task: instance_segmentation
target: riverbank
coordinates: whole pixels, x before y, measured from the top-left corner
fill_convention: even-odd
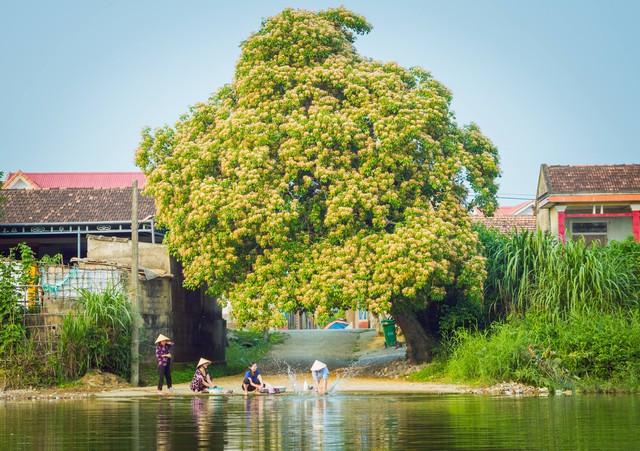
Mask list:
[[[375,331],[330,331],[315,330],[311,331],[286,331],[286,339],[281,343],[274,345],[266,357],[259,362],[265,381],[275,386],[286,386],[288,394],[301,389],[306,381],[309,385],[313,383],[308,367],[313,357],[329,363],[331,374],[329,382],[330,388],[337,382],[333,393],[417,393],[440,394],[482,394],[508,396],[546,396],[548,391],[507,381],[492,387],[474,387],[465,385],[436,382],[410,382],[405,379],[406,375],[421,368],[423,365],[412,365],[407,361],[405,348],[385,347],[383,338],[376,335]],[[126,398],[167,396],[181,397],[196,396],[189,388],[189,383],[175,384],[170,393],[158,394],[155,386],[136,387],[112,374],[93,371],[84,376],[76,385],[71,387],[0,391],[0,400],[16,401],[33,400],[72,400],[94,398]],[[235,375],[215,378],[214,382],[225,390],[233,390],[233,396],[243,396],[241,385],[243,373]]]
[[[405,381],[400,375],[416,368],[407,362],[405,348],[385,348],[383,337],[378,337],[374,330],[354,331],[334,331],[312,330],[285,332],[286,338],[282,343],[276,344],[259,364],[266,381],[275,386],[287,386],[289,393],[294,391],[294,384],[300,389],[306,380],[307,384],[314,383],[306,367],[310,365],[310,356],[326,362],[331,370],[330,386],[339,381],[333,392],[396,392],[403,393],[414,392],[439,394],[448,393],[464,393],[469,387],[455,384],[412,382]],[[0,393],[0,400],[29,400],[84,399],[93,397],[106,398],[158,397],[156,386],[134,387],[112,374],[93,371],[86,375],[73,387],[29,390],[10,390]],[[241,374],[216,378],[215,383],[227,390],[234,390],[234,395],[242,395],[241,384],[243,378]],[[170,396],[194,396],[187,383],[174,385]]]
[[[98,388],[81,386],[69,388],[62,388],[23,390],[11,390],[4,392],[0,392],[0,400],[16,401],[23,400],[74,400],[95,398],[125,398],[171,396],[187,397],[196,395],[189,389],[189,383],[174,385],[170,393],[165,389],[163,395],[158,395],[156,387],[140,387],[124,386],[115,389],[107,387]],[[367,377],[354,377],[346,379],[342,379],[334,393],[366,392],[451,394],[468,392],[468,387],[459,385],[435,383],[418,383],[386,378],[382,379]],[[242,375],[217,378],[214,382],[226,390],[230,389],[234,391],[233,396],[243,395],[241,388]],[[272,375],[264,379],[271,384],[278,386],[286,386],[289,393],[293,392],[293,387],[289,376],[279,375]],[[302,386],[306,377],[307,383],[311,384],[312,380],[307,374],[295,374],[291,376]],[[334,384],[335,380],[330,379],[330,384]]]

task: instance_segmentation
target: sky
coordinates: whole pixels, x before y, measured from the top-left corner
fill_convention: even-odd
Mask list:
[[[260,27],[261,21],[287,8],[320,10],[341,5],[366,17],[374,27],[370,34],[358,37],[355,46],[361,55],[381,61],[394,61],[405,67],[421,66],[453,92],[452,108],[459,124],[476,123],[499,149],[502,172],[499,194],[500,205],[514,205],[535,196],[540,164],[613,164],[640,163],[640,149],[635,133],[640,115],[640,26],[640,2],[631,0],[535,0],[443,0],[242,1],[86,0],[30,1],[0,0],[0,172],[63,172],[137,171],[133,158],[144,126],[173,125],[191,106],[206,99],[226,83],[232,82],[241,42]]]

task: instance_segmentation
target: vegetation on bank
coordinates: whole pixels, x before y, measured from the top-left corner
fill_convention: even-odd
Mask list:
[[[483,229],[481,233],[487,264],[488,277],[486,282],[484,311],[478,316],[475,328],[455,328],[441,343],[438,363],[411,376],[413,380],[431,380],[435,377],[466,383],[492,384],[508,380],[557,389],[570,389],[586,392],[634,392],[640,390],[640,310],[637,303],[640,290],[640,244],[630,239],[601,247],[586,245],[584,241],[560,243],[556,238],[540,233],[501,234],[495,231]]]

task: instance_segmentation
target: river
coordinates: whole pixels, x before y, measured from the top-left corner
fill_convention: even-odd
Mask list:
[[[325,396],[286,393],[277,395],[140,397],[129,399],[111,399],[12,401],[0,403],[0,448],[4,450],[191,450],[195,449],[228,450],[280,450],[327,449],[378,450],[392,449],[485,450],[549,449],[568,450],[638,449],[640,442],[640,396],[557,396],[528,398],[461,395],[341,393]]]

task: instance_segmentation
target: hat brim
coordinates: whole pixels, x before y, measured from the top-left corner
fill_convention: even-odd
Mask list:
[[[311,371],[318,371],[326,367],[327,365],[324,363],[318,360],[316,360],[312,366],[311,369]]]
[[[170,341],[170,338],[169,338],[162,334],[161,335],[160,333],[155,342],[156,344],[162,341]]]
[[[211,364],[211,361],[207,360],[208,359],[201,358],[196,366],[199,367],[205,364]]]

